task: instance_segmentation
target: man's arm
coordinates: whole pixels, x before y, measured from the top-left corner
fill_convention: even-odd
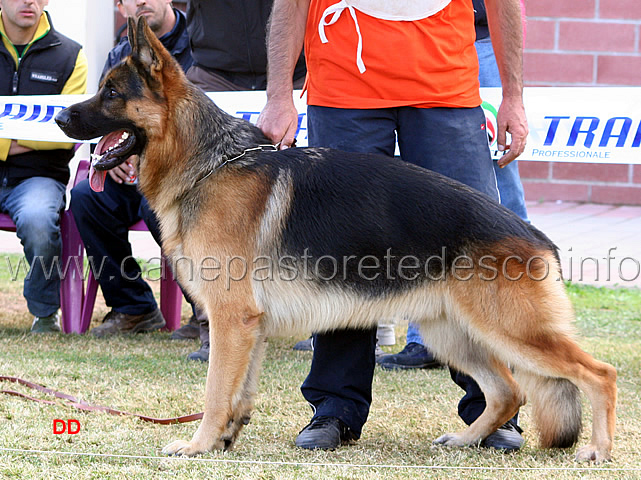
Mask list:
[[[497,116],[498,129],[497,140],[500,150],[507,151],[498,163],[502,168],[524,152],[528,130],[527,122],[523,102],[523,32],[520,0],[485,0],[490,34],[501,78],[503,98]],[[511,134],[511,144],[507,145],[506,132]]]
[[[8,152],[8,156],[16,155],[28,152],[33,150],[33,148],[30,148],[19,144],[17,140],[13,139],[11,140],[10,141],[10,147]]]
[[[88,65],[88,61],[83,49],[81,49],[78,54],[73,72],[65,84],[61,92],[62,95],[82,94],[86,93],[87,87]]]
[[[267,102],[258,119],[257,124],[270,139],[276,143],[281,142],[281,148],[288,148],[293,144],[298,124],[298,113],[293,102],[293,73],[301,51],[303,47],[307,16],[310,0],[275,0],[268,26],[267,51],[268,59],[267,84]]]

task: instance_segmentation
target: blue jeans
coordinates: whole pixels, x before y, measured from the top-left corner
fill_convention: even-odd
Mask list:
[[[0,187],[0,209],[9,214],[16,226],[16,232],[23,246],[26,259],[30,266],[29,273],[25,276],[23,293],[29,310],[34,316],[43,317],[54,314],[60,307],[60,272],[65,266],[59,263],[61,260],[62,244],[60,229],[60,216],[65,206],[65,185],[53,179],[44,177],[32,177],[10,187]]]
[[[480,127],[485,125],[485,118],[481,108],[464,109],[448,108],[419,108],[405,107],[382,109],[339,109],[315,106],[308,106],[308,123],[309,145],[329,147],[354,152],[372,152],[393,156],[397,134],[401,156],[404,160],[454,178],[498,200],[495,177],[485,130]],[[376,328],[368,330],[342,330],[321,334],[314,334],[314,352],[310,371],[301,388],[304,397],[314,408],[314,417],[329,416],[338,418],[348,425],[357,439],[367,418],[372,398],[371,390],[375,361]]]
[[[524,192],[519,173],[518,160],[514,160],[506,166],[502,168],[499,167],[497,161],[494,161],[494,165],[498,188],[500,193],[500,203],[513,212],[523,220],[530,223],[527,213],[524,196]]]

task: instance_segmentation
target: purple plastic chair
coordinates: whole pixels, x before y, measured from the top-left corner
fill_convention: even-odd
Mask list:
[[[162,261],[162,272],[168,272],[168,275],[163,275],[160,286],[160,309],[166,321],[165,330],[173,331],[180,327],[181,319],[182,300],[183,296],[181,291],[173,276],[173,272],[167,267],[164,255]],[[79,333],[83,333],[88,329],[90,324],[98,288],[98,283],[94,276],[90,268],[87,277],[87,286],[84,295],[81,291],[82,302],[78,325]],[[89,162],[83,159],[79,164],[74,185],[79,181],[87,177],[87,173],[89,168]],[[148,231],[146,224],[141,220],[130,227],[131,231]]]

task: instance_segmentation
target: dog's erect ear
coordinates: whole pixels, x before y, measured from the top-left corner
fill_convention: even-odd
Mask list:
[[[129,43],[133,51],[135,43],[135,33],[136,25],[134,17],[129,16],[128,18],[127,16],[127,34]]]
[[[157,79],[157,74],[163,69],[163,60],[161,51],[163,47],[150,29],[144,16],[140,16],[135,26],[134,21],[130,16],[128,22],[128,31],[129,39],[132,49],[132,56],[152,77]]]

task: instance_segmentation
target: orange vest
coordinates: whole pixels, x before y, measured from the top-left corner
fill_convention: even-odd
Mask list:
[[[441,11],[424,19],[413,21],[380,20],[355,9],[362,40],[362,61],[366,70],[361,74],[357,62],[357,54],[359,38],[355,23],[348,10],[344,10],[336,22],[324,27],[327,43],[322,43],[318,26],[327,7],[336,4],[338,0],[312,0],[309,8],[304,45],[308,72],[306,86],[308,104],[339,108],[383,108],[403,106],[424,107],[475,107],[480,105],[478,74],[478,60],[475,48],[474,14],[471,0],[453,0]]]

